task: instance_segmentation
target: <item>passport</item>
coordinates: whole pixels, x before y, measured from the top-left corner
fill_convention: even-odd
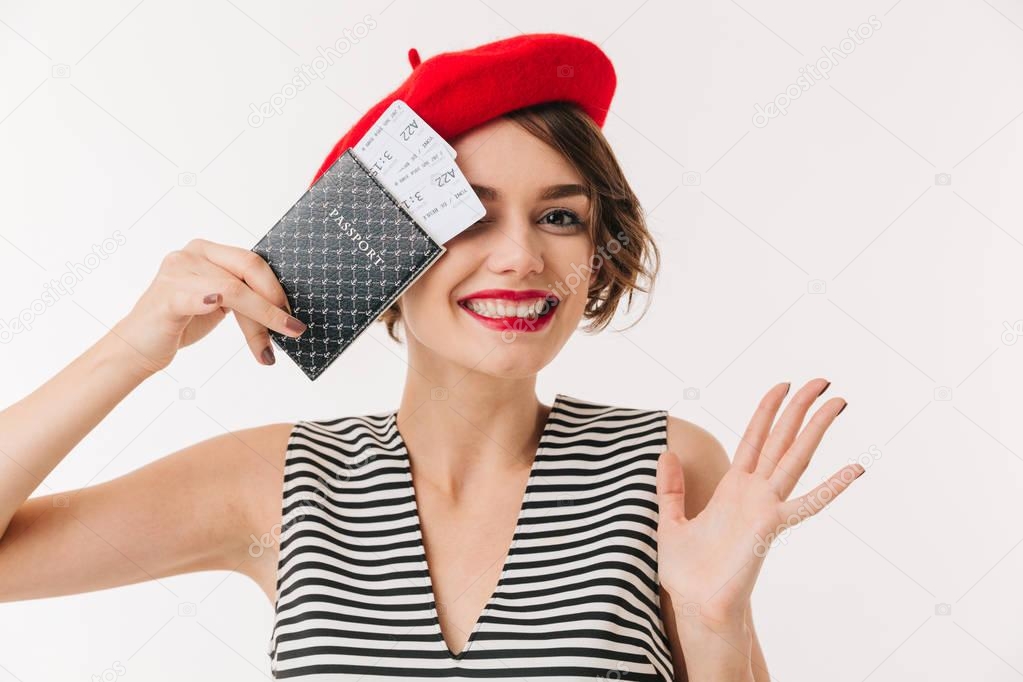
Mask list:
[[[297,339],[269,329],[271,339],[312,381],[318,378],[398,297],[433,265],[447,250],[443,243],[425,230],[349,148],[251,249],[265,259],[284,288],[293,316],[309,326]]]

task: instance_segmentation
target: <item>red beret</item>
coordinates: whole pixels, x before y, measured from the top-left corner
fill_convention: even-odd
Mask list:
[[[524,34],[461,51],[441,53],[421,62],[415,47],[408,54],[413,71],[400,86],[368,110],[336,144],[323,162],[311,184],[315,183],[346,149],[356,144],[395,99],[402,99],[445,139],[449,141],[464,132],[512,110],[544,102],[562,100],[576,103],[599,126],[603,126],[616,85],[616,77],[612,63],[599,46],[585,39],[561,34]]]

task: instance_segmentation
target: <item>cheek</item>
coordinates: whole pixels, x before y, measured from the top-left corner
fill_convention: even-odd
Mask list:
[[[448,308],[454,305],[452,294],[460,278],[459,274],[463,268],[457,254],[450,250],[445,254],[404,292],[398,301],[407,324],[424,323],[431,319],[437,319]]]
[[[591,280],[595,275],[592,243],[586,235],[577,240],[564,240],[554,245],[547,260],[547,267],[551,269],[552,281],[557,284],[554,289],[566,302],[573,311],[577,309],[580,313],[584,308]]]

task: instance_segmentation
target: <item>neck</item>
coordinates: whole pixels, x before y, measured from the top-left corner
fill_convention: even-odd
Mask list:
[[[472,492],[473,483],[530,470],[550,407],[539,402],[535,394],[535,376],[519,379],[501,379],[460,368],[456,375],[444,377],[444,381],[430,381],[427,376],[410,367],[397,414],[397,425],[413,463],[434,486],[453,496],[463,489]]]

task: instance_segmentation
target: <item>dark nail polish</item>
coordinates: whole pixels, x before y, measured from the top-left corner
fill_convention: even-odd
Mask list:
[[[849,403],[845,402],[836,415],[836,417],[842,413]]]
[[[268,344],[263,350],[261,355],[263,363],[267,365],[273,365],[275,362],[275,357],[271,347]]]
[[[285,325],[287,328],[300,333],[306,331],[307,325],[296,318],[289,316],[286,320]]]
[[[215,303],[219,304],[221,301],[221,294],[217,293],[213,293],[205,296],[203,300],[205,304],[213,304]]]
[[[854,478],[854,480],[859,477],[865,473],[865,469],[862,469]]]
[[[827,389],[831,384],[830,380],[828,382],[821,390],[818,395],[819,398]]]
[[[783,394],[783,398],[786,396],[791,389],[791,382],[789,382],[788,381],[787,386],[785,393]]]

